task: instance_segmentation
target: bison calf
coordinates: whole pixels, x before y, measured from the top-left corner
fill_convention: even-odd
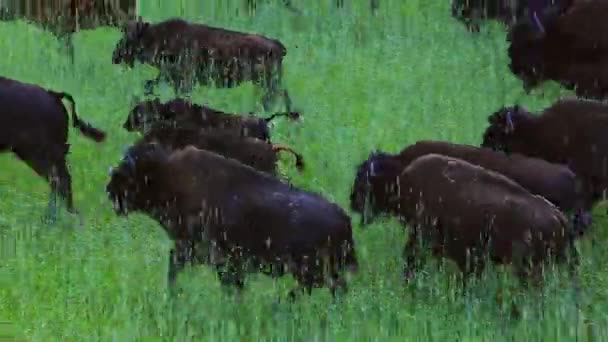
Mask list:
[[[180,19],[170,19],[155,24],[139,21],[132,22],[124,28],[124,37],[117,43],[112,59],[114,64],[125,64],[132,67],[136,61],[154,66],[160,70],[157,79],[146,82],[146,94],[152,94],[154,86],[164,79],[172,82],[176,93],[180,93],[182,89],[190,92],[194,82],[224,88],[233,88],[247,81],[251,81],[266,90],[263,100],[264,109],[268,111],[272,102],[280,92],[283,94],[286,110],[291,112],[291,101],[287,91],[283,86],[282,75],[283,71],[282,64],[288,49],[279,41],[255,34],[245,33],[193,23]]]
[[[608,129],[608,105],[598,101],[567,98],[558,101],[538,115],[534,115],[521,106],[504,107],[488,117],[489,125],[484,133],[481,146],[510,153],[518,153],[533,157],[545,159],[550,162],[568,165],[580,180],[581,186],[580,192],[583,197],[583,208],[589,212],[596,202],[602,198],[604,193],[608,188],[608,139],[606,133]]]
[[[180,98],[174,99],[163,104],[157,99],[143,101],[139,103],[132,109],[123,125],[124,129],[130,132],[138,131],[144,134],[149,127],[194,127],[208,129],[220,129],[231,132],[236,136],[243,136],[256,138],[270,142],[269,122],[278,117],[285,116],[293,120],[299,119],[299,114],[294,112],[290,113],[277,113],[267,118],[259,118],[253,115],[243,115],[226,113],[206,106],[202,106]]]
[[[392,158],[401,163],[403,169],[420,156],[431,154],[438,154],[460,159],[499,173],[508,177],[534,194],[542,196],[557,206],[564,212],[575,212],[574,223],[577,231],[584,232],[590,218],[590,213],[585,212],[583,196],[578,191],[577,185],[578,180],[574,172],[565,165],[551,163],[539,158],[527,157],[521,154],[514,154],[508,155],[502,152],[473,146],[440,141],[419,141],[412,145],[408,146],[395,155],[384,153],[375,153],[383,158]]]
[[[299,287],[290,292],[290,297],[294,299],[299,289],[310,293],[313,287],[328,286],[334,294],[337,289],[347,290],[343,273],[345,269],[356,270],[358,266],[355,252],[350,219],[342,209],[319,195],[302,190],[234,160],[191,146],[173,152],[158,144],[133,145],[117,168],[112,170],[106,189],[118,215],[127,215],[133,212],[142,212],[157,220],[175,242],[175,248],[171,251],[168,277],[169,285],[173,284],[177,273],[188,262],[207,263],[215,267],[222,285],[243,289],[246,272],[262,272],[277,278],[289,271],[299,283]]]
[[[479,275],[484,267],[486,253],[495,264],[512,264],[520,280],[525,281],[530,274],[538,276],[539,267],[553,255],[562,262],[569,252],[576,256],[573,233],[569,230],[565,216],[553,205],[542,197],[532,194],[506,176],[459,159],[435,154],[428,154],[413,160],[405,169],[399,160],[381,155],[371,154],[369,158],[359,166],[351,195],[351,208],[365,216],[368,223],[371,215],[387,213],[401,217],[410,228],[409,238],[403,254],[406,258],[405,277],[408,281],[422,264],[418,257],[419,241],[423,243],[437,256],[445,256],[451,259],[458,265],[466,280],[468,275],[474,274]]]
[[[235,159],[260,171],[275,175],[277,174],[278,153],[282,151],[290,152],[295,156],[296,162],[296,166],[301,172],[304,167],[303,157],[292,149],[288,147],[275,144],[270,144],[265,141],[256,138],[235,136],[232,134],[220,131],[219,132],[207,131],[196,128],[165,128],[151,129],[143,138],[139,140],[136,144],[158,143],[173,150],[182,149],[190,145],[200,149],[208,150],[221,155],[225,157]]]
[[[80,130],[82,134],[98,142],[104,141],[105,133],[91,126],[80,119],[76,113],[74,100],[70,94],[48,90],[36,85],[22,82],[4,77],[0,77],[0,152],[11,151],[29,166],[40,176],[49,181],[51,188],[51,203],[54,208],[55,198],[58,193],[67,203],[67,209],[71,212],[75,212],[73,205],[71,179],[66,162],[66,156],[69,152],[68,135],[68,114],[62,102],[63,97],[71,102],[71,113],[72,125]]]

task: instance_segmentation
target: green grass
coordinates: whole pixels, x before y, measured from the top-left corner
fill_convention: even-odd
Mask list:
[[[75,37],[77,65],[71,70],[52,35],[24,23],[0,23],[0,74],[74,94],[80,116],[109,133],[109,141],[98,145],[72,130],[70,160],[76,205],[81,211],[84,222],[64,214],[54,226],[43,225],[41,219],[47,208],[48,185],[9,153],[0,156],[0,327],[32,341],[124,341],[189,340],[408,341],[484,341],[488,340],[545,341],[596,340],[608,337],[607,254],[599,242],[593,249],[588,241],[580,242],[583,258],[580,273],[582,291],[577,299],[567,278],[556,273],[548,278],[543,305],[536,292],[513,294],[524,312],[521,321],[509,321],[508,308],[496,306],[495,292],[503,286],[509,299],[516,283],[508,271],[489,270],[486,279],[465,299],[458,292],[454,266],[430,263],[414,286],[404,287],[401,281],[401,252],[406,238],[404,229],[392,218],[364,229],[358,225],[359,216],[352,215],[361,271],[350,279],[350,292],[341,303],[332,304],[328,290],[317,290],[294,305],[272,306],[278,296],[284,296],[295,282],[288,276],[275,281],[263,276],[250,276],[242,303],[238,304],[221,291],[214,272],[204,266],[186,269],[177,280],[185,291],[179,298],[169,299],[166,287],[167,260],[170,242],[157,223],[142,215],[116,218],[104,191],[109,167],[118,163],[122,147],[137,138],[120,128],[136,96],[142,97],[144,80],[155,76],[155,69],[142,65],[129,72],[111,64],[110,57],[120,32],[107,28],[81,33]],[[300,5],[306,16],[294,17],[272,0],[261,5],[255,17],[235,16],[237,5],[226,1],[188,1],[172,3],[151,1],[142,8],[144,18],[154,21],[181,14],[189,19],[235,29],[258,32],[281,40],[289,48],[285,62],[286,81],[297,109],[305,115],[301,125],[278,120],[273,132],[273,140],[293,146],[305,156],[309,168],[301,176],[294,170],[291,159],[282,161],[282,169],[301,187],[319,192],[348,209],[348,197],[356,166],[375,148],[393,152],[420,139],[438,139],[478,145],[489,113],[503,105],[517,101],[536,110],[548,105],[562,92],[553,83],[531,96],[524,96],[520,82],[508,72],[503,28],[488,24],[480,35],[473,36],[449,16],[449,1],[384,1],[378,18],[369,16],[367,0],[352,1],[343,12],[335,12],[327,0],[319,7]],[[227,111],[248,111],[261,109],[260,93],[248,83],[232,91],[197,87],[194,99]],[[604,210],[595,210],[597,241],[604,239]],[[163,96],[167,100],[171,94],[166,86]]]

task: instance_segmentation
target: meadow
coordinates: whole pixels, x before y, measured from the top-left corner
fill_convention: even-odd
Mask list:
[[[80,117],[108,132],[108,141],[98,145],[71,129],[69,161],[73,178],[74,200],[82,218],[62,214],[52,226],[41,221],[47,209],[49,186],[11,154],[0,154],[0,327],[27,341],[418,341],[593,341],[608,338],[608,265],[602,262],[608,255],[603,246],[606,209],[600,205],[595,211],[594,245],[587,239],[577,244],[583,256],[579,271],[580,291],[575,291],[572,281],[558,271],[549,274],[544,292],[522,292],[507,268],[491,269],[467,296],[461,296],[455,266],[431,261],[413,285],[403,285],[401,253],[406,239],[404,228],[389,217],[365,228],[359,225],[359,215],[352,214],[360,272],[349,279],[350,293],[334,304],[327,289],[318,289],[294,304],[273,304],[295,284],[289,276],[274,281],[264,276],[249,276],[242,303],[223,292],[214,272],[205,266],[187,268],[177,279],[184,292],[177,298],[168,297],[166,278],[170,241],[157,223],[142,215],[116,217],[105,192],[109,167],[119,163],[122,148],[138,138],[121,127],[136,98],[143,98],[143,81],[157,75],[152,67],[137,65],[132,71],[111,64],[111,54],[121,32],[107,27],[75,35],[76,65],[71,66],[52,35],[24,22],[0,23],[0,74],[73,94]],[[517,102],[537,111],[566,93],[552,83],[525,97],[520,82],[509,72],[504,28],[497,24],[486,24],[479,35],[468,34],[462,25],[450,17],[449,1],[383,0],[377,17],[369,15],[368,0],[351,0],[344,10],[337,11],[330,0],[297,4],[305,13],[300,17],[293,16],[276,1],[263,1],[254,17],[236,16],[238,1],[143,2],[140,15],[153,22],[177,15],[211,25],[259,33],[282,40],[289,50],[284,63],[286,82],[296,109],[303,113],[302,123],[277,120],[272,132],[274,141],[290,145],[303,154],[308,168],[298,175],[289,157],[281,161],[282,171],[298,186],[321,193],[350,212],[348,198],[356,167],[374,148],[393,153],[420,139],[434,139],[479,145],[488,115],[501,106]],[[260,93],[249,83],[235,89],[195,88],[193,100],[227,111],[261,113]],[[522,309],[521,320],[510,319],[508,302],[512,297]],[[496,304],[496,290],[503,289],[504,306]],[[163,101],[172,98],[170,87],[162,87]]]

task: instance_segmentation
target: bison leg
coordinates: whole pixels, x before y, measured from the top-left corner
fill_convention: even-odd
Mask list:
[[[66,204],[68,212],[76,213],[73,203],[71,184],[71,177],[68,171],[65,156],[67,152],[67,147],[62,151],[58,149],[47,151],[40,150],[40,147],[30,148],[24,147],[14,150],[15,154],[40,176],[44,178],[49,182],[51,189],[51,198],[49,205],[51,216],[55,216],[56,206],[56,195],[58,194],[62,197]],[[52,149],[52,147],[46,146]]]
[[[378,9],[379,9],[379,0],[370,0],[370,9],[372,13],[373,14],[375,15],[376,14]]]
[[[279,92],[281,92],[283,97],[286,110],[288,113],[292,111],[292,102],[287,89],[285,89],[282,78],[282,67],[280,61],[276,67],[276,72],[273,73],[269,71],[265,73],[265,78],[263,102],[263,109],[267,112],[271,110],[271,107]],[[272,70],[273,67],[268,67],[268,70]]]
[[[289,291],[288,294],[288,301],[292,303],[296,301],[298,297],[305,293],[306,294],[310,296],[312,294],[312,290],[313,286],[311,285],[300,285],[295,288]]]
[[[232,288],[236,289],[238,293],[241,293],[245,286],[244,275],[242,269],[242,263],[231,258],[225,263],[216,266],[216,271],[221,284],[224,289],[228,290]]]
[[[62,48],[65,49],[66,53],[71,64],[74,64],[75,60],[75,54],[72,36],[72,34],[68,33],[58,36],[58,38],[59,42]]]
[[[182,271],[184,269],[187,262],[191,262],[194,254],[193,244],[189,241],[179,240],[175,240],[175,246],[170,251],[169,259],[168,276],[168,282],[169,288],[173,290],[178,272]]]
[[[418,270],[423,267],[424,263],[423,257],[420,252],[420,247],[421,241],[419,241],[419,228],[411,227],[409,237],[407,243],[404,248],[403,253],[403,258],[405,262],[404,267],[404,279],[406,283],[411,282],[414,278]]]

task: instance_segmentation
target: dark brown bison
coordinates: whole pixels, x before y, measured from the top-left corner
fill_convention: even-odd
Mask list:
[[[196,128],[179,128],[163,127],[153,129],[146,133],[136,144],[158,143],[173,150],[182,149],[190,145],[200,149],[208,150],[221,155],[225,157],[235,159],[260,171],[269,173],[273,175],[277,175],[278,152],[284,151],[292,153],[296,160],[295,164],[298,170],[302,171],[304,167],[303,157],[292,149],[288,147],[276,144],[270,144],[267,142],[256,138],[235,136],[229,132],[219,131],[207,131]]]
[[[608,136],[606,132],[608,128],[608,106],[598,101],[566,98],[558,101],[538,115],[534,115],[521,106],[504,107],[489,116],[488,120],[489,124],[483,135],[481,146],[511,153],[518,153],[546,160],[550,162],[568,165],[581,181],[581,192],[585,209],[590,210],[597,201],[601,199],[608,186]]]
[[[522,80],[524,90],[528,93],[549,79],[557,82],[567,89],[574,90],[577,96],[595,99],[604,99],[608,93],[608,39],[608,25],[605,20],[608,15],[608,1],[578,1],[565,13],[561,14],[557,11],[549,10],[542,12],[540,20],[544,26],[544,31],[539,31],[536,23],[529,20],[523,20],[513,27],[509,33],[507,39],[509,43],[508,54],[510,59],[509,68],[514,75]]]
[[[252,137],[270,142],[269,122],[278,117],[285,116],[295,121],[300,117],[297,112],[285,113],[277,113],[267,118],[259,118],[251,114],[243,115],[226,113],[209,107],[196,104],[184,99],[177,98],[162,104],[157,97],[156,99],[143,101],[134,106],[123,125],[124,129],[130,132],[138,131],[144,134],[149,128],[166,126],[173,127],[194,127],[208,129],[220,129],[233,132],[234,135]]]
[[[249,14],[253,14],[255,12],[257,5],[257,0],[246,0],[245,3]],[[296,14],[301,14],[301,11],[294,7],[291,0],[281,0],[282,3],[287,9]],[[370,7],[372,14],[376,13],[379,7],[379,0],[370,0]],[[337,8],[344,8],[344,0],[335,0],[335,4]]]
[[[574,172],[565,165],[551,163],[539,158],[527,157],[521,154],[512,154],[508,155],[502,152],[473,146],[441,141],[433,141],[423,140],[402,149],[399,153],[394,155],[377,151],[375,155],[386,159],[391,158],[400,162],[403,168],[419,157],[429,154],[438,154],[460,159],[499,173],[506,176],[525,188],[533,194],[543,196],[563,211],[576,213],[573,221],[577,232],[582,232],[590,225],[591,215],[585,209],[583,196],[578,193],[578,181]]]
[[[300,285],[289,293],[293,299],[300,290],[311,292],[313,287],[329,286],[333,295],[337,289],[346,290],[346,282],[342,273],[346,268],[355,271],[358,267],[350,219],[342,209],[319,195],[299,189],[232,159],[191,146],[172,152],[159,144],[143,144],[131,147],[118,167],[111,171],[111,178],[106,188],[118,216],[140,211],[157,220],[175,242],[175,248],[171,251],[168,278],[170,286],[174,284],[176,274],[188,262],[209,264],[216,267],[222,285],[243,289],[246,273],[262,272],[275,278],[290,272]]]
[[[402,162],[393,158],[373,154],[359,166],[351,195],[351,209],[367,216],[366,222],[370,222],[371,215],[386,213],[398,216],[409,226],[409,237],[404,252],[406,262],[405,279],[410,280],[422,263],[419,254],[420,242],[436,256],[444,256],[454,261],[463,273],[464,281],[471,275],[479,275],[485,266],[486,259],[497,264],[512,264],[516,273],[522,282],[539,275],[542,265],[553,257],[561,263],[569,255],[577,259],[573,233],[569,229],[566,218],[560,210],[541,196],[533,195],[518,184],[501,174],[456,158],[435,154],[428,154],[416,159],[404,168]]]
[[[190,92],[195,82],[216,87],[230,88],[235,87],[246,81],[251,81],[266,90],[263,100],[264,110],[269,111],[272,100],[282,91],[287,112],[291,112],[291,101],[287,91],[283,86],[282,76],[283,72],[282,63],[288,49],[279,41],[255,34],[245,33],[193,23],[180,19],[169,19],[158,23],[149,23],[138,20],[129,23],[124,30],[124,36],[117,44],[112,57],[113,63],[133,66],[136,61],[154,66],[160,70],[157,78],[146,82],[146,95],[152,94],[155,86],[164,79],[172,83],[177,94],[183,90]]]
[[[467,30],[478,33],[480,28],[479,24],[482,19],[492,19],[500,21],[509,28],[516,24],[521,19],[528,19],[535,24],[534,28],[540,30],[544,29],[543,25],[540,21],[539,15],[545,10],[551,8],[558,13],[562,13],[570,7],[574,0],[452,0],[451,5],[451,13],[453,17],[465,24]]]
[[[36,172],[39,176],[44,177],[51,185],[51,209],[54,210],[57,193],[65,200],[69,211],[75,213],[72,197],[71,177],[67,167],[66,158],[70,146],[67,142],[68,136],[68,114],[62,102],[64,98],[71,102],[71,113],[72,125],[80,130],[82,134],[98,142],[104,141],[105,133],[91,126],[80,119],[76,113],[74,100],[70,94],[45,89],[39,86],[22,82],[4,77],[0,77],[0,152],[12,152]]]
[[[119,27],[136,18],[137,12],[137,0],[17,0],[8,0],[0,2],[0,20],[10,20],[23,19],[35,23],[53,34],[65,44],[70,60],[74,62],[74,49],[71,35],[81,30],[88,30],[103,26]]]

